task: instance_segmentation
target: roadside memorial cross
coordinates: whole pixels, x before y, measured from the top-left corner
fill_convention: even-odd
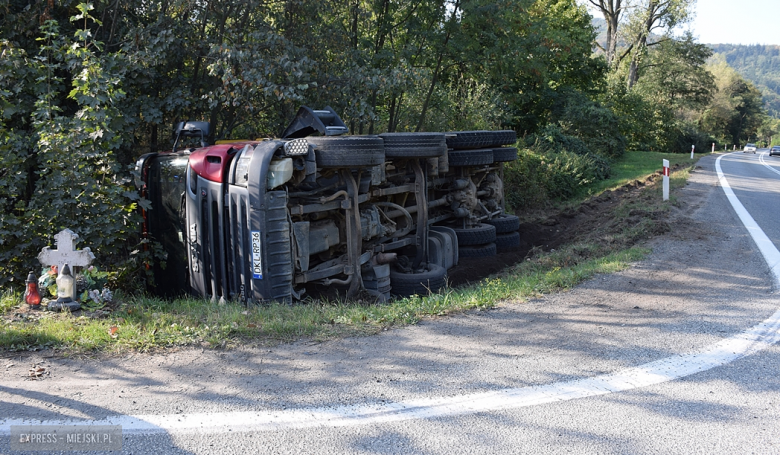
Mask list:
[[[75,250],[75,244],[78,240],[79,236],[68,229],[64,229],[54,236],[55,242],[57,248],[53,250],[48,246],[43,248],[38,256],[39,262],[44,266],[56,265],[60,270],[66,263],[71,267],[88,267],[95,258],[89,247],[79,250]]]

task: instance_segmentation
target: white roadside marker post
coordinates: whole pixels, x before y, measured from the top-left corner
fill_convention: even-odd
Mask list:
[[[665,159],[663,161],[663,200],[666,201],[669,199],[669,161]]]
[[[694,155],[695,145],[692,145],[691,153],[691,157],[689,158],[694,159]]]
[[[712,152],[710,153],[714,153],[715,149],[715,143],[712,143]]]

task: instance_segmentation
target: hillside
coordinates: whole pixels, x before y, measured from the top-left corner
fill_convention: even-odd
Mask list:
[[[780,46],[774,45],[745,45],[723,44],[708,44],[714,53],[723,55],[729,65],[745,78],[753,83],[762,93],[765,106],[769,114],[776,118],[780,118]],[[594,16],[591,21],[597,32],[596,42],[603,46],[606,42],[606,23],[603,18]],[[594,52],[601,53],[600,49],[594,46]],[[621,41],[618,46],[625,45]]]
[[[744,45],[722,44],[709,44],[714,52],[724,56],[728,64],[744,77],[754,83],[762,93],[765,105],[769,114],[776,118],[780,118],[780,46],[774,45]]]

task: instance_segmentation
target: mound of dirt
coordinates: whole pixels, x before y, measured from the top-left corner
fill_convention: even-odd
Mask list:
[[[458,265],[448,271],[450,286],[456,287],[479,281],[540,252],[548,252],[565,245],[583,241],[609,241],[611,236],[624,229],[626,225],[637,224],[644,218],[655,219],[651,227],[651,234],[658,235],[669,231],[669,225],[664,221],[658,220],[659,215],[656,211],[633,210],[628,213],[628,218],[616,218],[616,208],[622,204],[635,199],[646,197],[645,190],[656,183],[661,175],[660,172],[642,181],[634,181],[614,190],[605,192],[584,202],[579,207],[555,210],[544,210],[524,216],[527,220],[520,225],[520,246],[512,251],[501,252],[493,257],[460,259]],[[632,246],[639,239],[634,239],[627,243],[623,242],[620,246],[626,248]]]

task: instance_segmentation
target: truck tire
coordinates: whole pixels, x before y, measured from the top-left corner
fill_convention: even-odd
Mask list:
[[[456,228],[454,229],[458,238],[458,246],[478,245],[482,245],[494,242],[496,238],[496,229],[494,226],[486,224],[478,224],[470,228]]]
[[[517,133],[513,130],[501,130],[499,131],[493,131],[493,141],[491,145],[496,146],[511,145],[517,143]]]
[[[502,234],[507,233],[519,231],[518,230],[520,226],[520,221],[518,217],[514,215],[501,214],[494,218],[493,219],[484,221],[485,224],[489,224],[495,227],[497,234]]]
[[[493,156],[493,162],[506,162],[513,161],[517,159],[517,148],[511,147],[492,148]]]
[[[445,287],[447,278],[446,269],[436,264],[428,263],[422,273],[405,273],[394,270],[390,271],[391,292],[395,295],[406,297],[414,295],[426,295],[436,292]]]
[[[384,163],[385,157],[383,140],[377,136],[359,136],[329,137],[307,137],[308,142],[316,147],[315,152],[317,166],[324,168],[361,167],[378,165]]]
[[[290,227],[286,211],[287,198],[285,193],[280,191],[266,193],[266,204],[267,204],[265,238],[264,242],[267,249],[268,273],[267,279],[270,284],[270,300],[290,304],[292,299],[293,263],[291,244]]]
[[[519,248],[520,244],[520,236],[519,232],[510,232],[512,233],[497,234],[495,243],[498,250],[502,251],[513,250]]]
[[[487,165],[493,163],[493,149],[477,149],[475,150],[452,150],[448,151],[448,156],[449,166],[472,166]]]
[[[442,156],[447,151],[447,147],[445,137],[443,133],[383,133],[378,136],[383,139],[385,155],[388,158],[430,158]]]
[[[493,132],[489,131],[457,131],[446,133],[446,142],[448,147],[452,149],[476,149],[490,147],[495,140]]]
[[[496,255],[497,251],[497,243],[487,243],[489,244],[470,246],[465,246],[459,247],[459,257],[464,258],[474,258],[491,257]]]

